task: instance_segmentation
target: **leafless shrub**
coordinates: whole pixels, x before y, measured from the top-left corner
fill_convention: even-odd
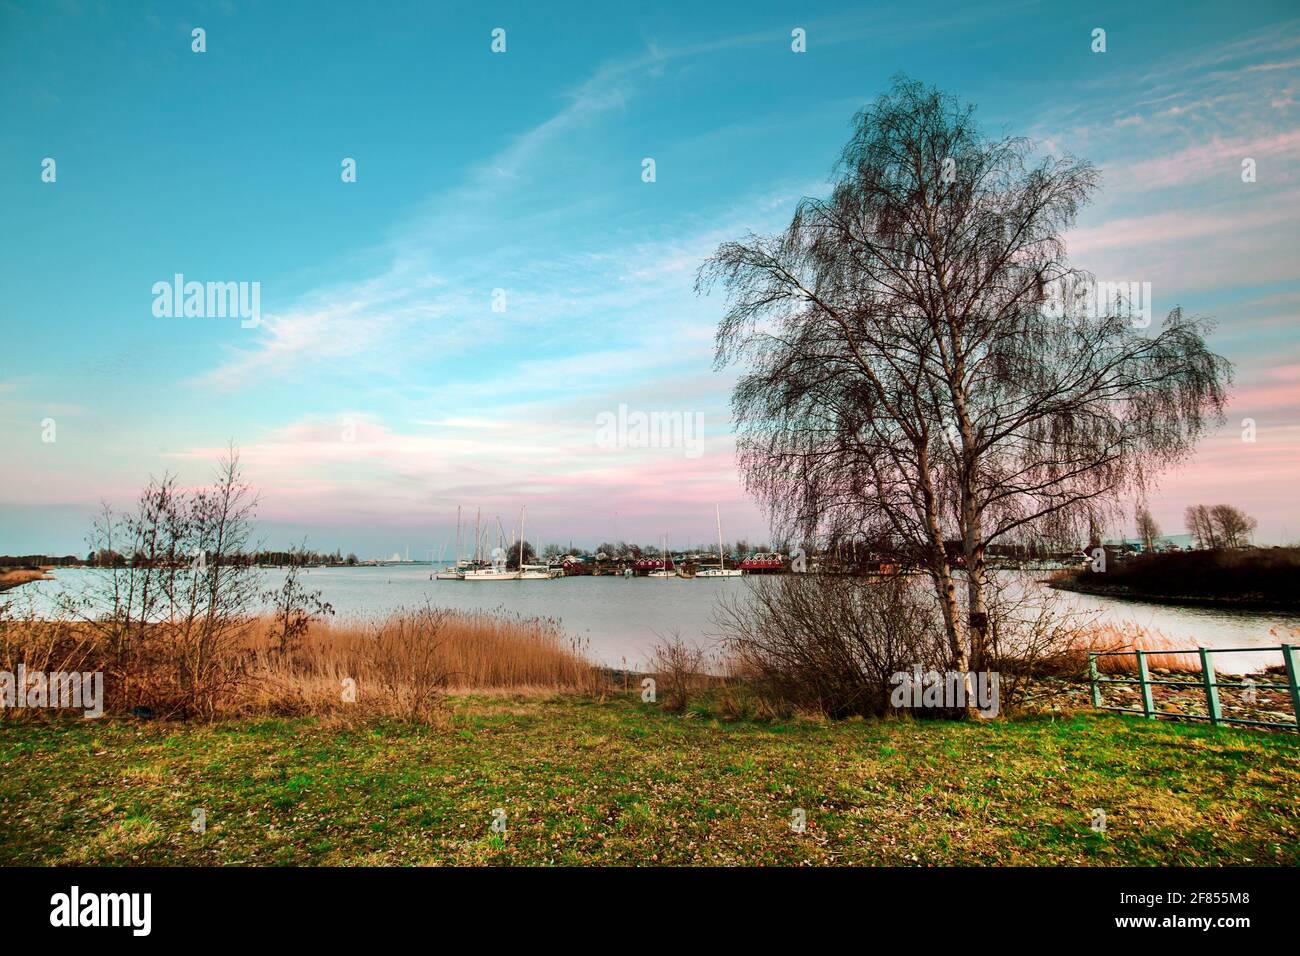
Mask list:
[[[890,714],[891,676],[901,672],[947,670],[947,648],[940,609],[928,584],[918,576],[886,575],[871,577],[793,575],[751,580],[748,592],[721,603],[715,618],[721,629],[735,683],[751,692],[769,708],[784,713],[802,709],[836,717]],[[986,590],[989,636],[982,667],[999,675],[999,709],[1002,714],[1070,692],[1061,682],[1086,679],[1088,650],[1168,647],[1153,636],[1112,625],[1098,626],[1094,615],[1069,609],[1062,595],[1008,575],[992,577]],[[1152,658],[1152,665],[1179,669],[1188,663],[1172,654]],[[742,693],[727,706],[739,711]],[[926,714],[956,716],[937,709]]]
[[[121,516],[105,505],[88,539],[102,569],[86,592],[61,598],[61,617],[80,620],[94,630],[111,693],[163,716],[212,718],[220,708],[222,698],[233,693],[246,678],[245,658],[238,652],[255,616],[258,595],[256,574],[243,557],[249,551],[257,497],[242,478],[237,454],[233,449],[219,461],[212,486],[188,492],[180,489],[173,474],[150,480],[133,512]]]
[[[1080,670],[1072,652],[1094,627],[1094,615],[1070,609],[1060,593],[1026,582],[1020,575],[989,575],[986,587],[989,637],[983,661],[984,668],[1000,675],[1000,708],[1009,713],[1031,698],[1056,697],[1066,691],[1051,678],[1081,678],[1087,667]]]
[[[387,697],[390,708],[411,721],[426,720],[437,706],[451,676],[445,668],[442,651],[444,625],[447,613],[427,606],[417,610],[388,616],[373,630],[370,657],[370,667],[377,680],[381,692]]]
[[[678,713],[686,711],[691,696],[699,686],[706,657],[706,650],[684,640],[678,631],[669,636],[659,638],[651,652],[650,666],[657,682],[657,692],[662,698],[662,704],[667,709]]]
[[[373,713],[422,720],[437,712],[438,699],[450,688],[520,693],[599,690],[602,675],[585,657],[584,645],[567,639],[556,620],[483,612],[450,612],[424,607],[333,627],[323,620],[333,609],[301,584],[294,564],[280,589],[262,592],[260,572],[248,562],[256,497],[241,478],[234,450],[221,462],[212,488],[184,492],[171,474],[149,482],[133,512],[121,516],[105,506],[89,537],[96,564],[85,591],[63,593],[50,620],[17,608],[8,596],[0,613],[0,662],[47,670],[60,661],[69,669],[104,671],[106,708],[117,713],[146,709],[158,718],[209,719],[257,713]],[[351,681],[358,699],[346,701],[340,687]],[[264,600],[272,606],[269,616],[259,613]]]
[[[272,606],[273,634],[277,653],[284,657],[292,657],[301,654],[303,641],[313,620],[334,613],[332,606],[321,600],[321,591],[309,591],[301,584],[299,572],[301,559],[305,550],[302,546],[291,550],[291,561],[282,586],[265,594]]]
[[[937,604],[925,584],[905,575],[868,578],[815,575],[793,575],[751,580],[748,593],[721,601],[714,617],[733,663],[770,705],[783,711],[808,710],[832,716],[883,715],[889,711],[890,676],[919,664],[925,669],[942,669],[947,659],[946,642]]]

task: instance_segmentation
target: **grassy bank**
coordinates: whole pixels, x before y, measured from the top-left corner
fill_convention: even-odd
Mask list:
[[[0,738],[0,862],[36,864],[964,864],[1300,864],[1300,744],[1293,735],[1224,730],[1094,715],[981,722],[845,721],[727,722],[702,709],[681,718],[621,694],[607,700],[451,698],[442,721],[424,725],[377,720],[249,719],[201,726],[107,719],[16,722]],[[795,807],[807,811],[808,832],[795,834],[789,824]],[[193,808],[206,810],[207,833],[190,832]],[[489,829],[495,807],[506,811],[506,834]],[[1106,812],[1106,834],[1090,829],[1094,807]]]
[[[39,580],[46,580],[52,578],[43,569],[29,568],[0,568],[0,593],[24,584]]]

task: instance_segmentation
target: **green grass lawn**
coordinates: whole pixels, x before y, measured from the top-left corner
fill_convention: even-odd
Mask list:
[[[457,699],[441,728],[382,723],[347,727],[311,720],[260,720],[201,726],[104,719],[0,724],[0,862],[10,864],[904,864],[1299,864],[1300,747],[1295,736],[1091,715],[982,722],[846,721],[725,722],[703,713],[673,716],[628,697],[597,701]],[[192,809],[206,810],[207,833],[191,832]],[[490,830],[495,807],[506,812],[505,834]],[[1106,813],[1105,835],[1091,830],[1094,807]],[[806,811],[806,833],[790,826],[794,808]]]

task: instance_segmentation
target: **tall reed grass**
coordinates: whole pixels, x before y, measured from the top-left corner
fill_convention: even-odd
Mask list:
[[[1186,649],[1191,642],[1185,639],[1175,640],[1160,631],[1129,622],[1119,623],[1097,623],[1081,630],[1060,653],[1071,671],[1086,671],[1089,652],[1125,652],[1096,658],[1098,670],[1103,673],[1122,674],[1136,674],[1138,670],[1136,654],[1131,653],[1139,650],[1147,652],[1148,667],[1183,673],[1200,673],[1199,655],[1192,653],[1162,653],[1176,649]]]
[[[237,677],[220,696],[214,716],[330,714],[424,719],[431,715],[445,695],[463,693],[530,695],[596,692],[606,677],[587,657],[587,647],[565,636],[557,621],[491,612],[460,612],[427,607],[397,611],[379,618],[314,619],[302,637],[287,648],[272,616],[247,620],[229,663]],[[156,641],[146,635],[124,666],[93,621],[0,620],[0,669],[14,671],[20,660],[31,670],[105,671],[108,713],[145,712],[161,718],[184,712],[184,680],[177,677],[166,642],[167,630],[159,627]],[[34,712],[0,710],[0,718]]]

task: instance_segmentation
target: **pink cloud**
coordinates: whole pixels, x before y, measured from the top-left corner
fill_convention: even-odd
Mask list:
[[[1180,151],[1135,162],[1107,167],[1107,182],[1121,189],[1128,188],[1139,190],[1190,184],[1210,179],[1221,179],[1228,182],[1240,182],[1241,163],[1244,158],[1253,158],[1257,164],[1257,175],[1287,180],[1291,178],[1297,153],[1300,149],[1300,130],[1294,129],[1251,139],[1226,140],[1216,137],[1206,143],[1189,147]],[[1270,170],[1268,165],[1274,160],[1286,160]]]

